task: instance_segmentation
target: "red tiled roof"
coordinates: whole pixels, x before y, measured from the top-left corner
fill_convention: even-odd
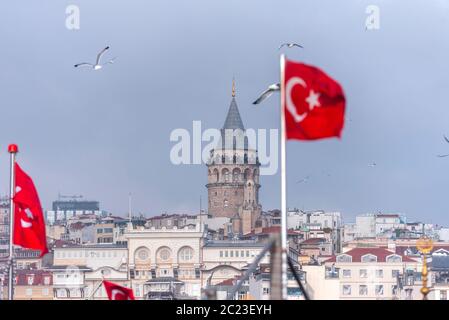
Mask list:
[[[323,242],[324,242],[328,241],[324,238],[310,238],[306,240],[305,240],[300,243],[300,245],[303,244],[319,244]]]
[[[79,230],[83,229],[85,225],[84,224],[84,223],[78,221],[78,222],[71,224],[70,227],[71,230]]]
[[[234,285],[236,280],[237,280],[237,277],[233,278],[230,278],[222,281],[222,282],[215,284],[218,286],[232,286]]]
[[[400,255],[402,254],[409,248],[416,250],[416,245],[411,245],[413,246],[396,246],[395,251],[396,253]],[[434,252],[440,249],[449,250],[449,243],[441,243],[437,244],[434,244],[434,246],[432,252]]]
[[[347,252],[343,253],[352,257],[352,262],[360,262],[363,255],[370,254],[377,256],[377,262],[386,262],[386,257],[396,253],[383,248],[355,248]],[[399,254],[402,258],[402,262],[416,262],[416,261],[404,255]],[[334,255],[329,259],[324,262],[336,262],[336,255]]]
[[[59,248],[68,247],[66,246],[72,247],[76,246],[81,247],[81,245],[74,243],[76,242],[60,240],[55,240],[53,244],[53,248]]]
[[[261,232],[256,233],[255,230],[253,230],[249,233],[245,234],[244,236],[263,235],[269,234],[280,233],[280,226],[270,226],[272,227],[268,227],[262,228]],[[291,229],[288,230],[288,235],[299,235],[300,233]]]
[[[35,286],[40,285],[52,285],[52,273],[48,271],[40,270],[17,270],[16,273],[16,278],[17,280],[16,285],[27,286],[31,285]],[[47,278],[48,284],[45,283],[45,278]],[[31,279],[32,281],[30,285],[30,283]]]
[[[377,214],[376,217],[394,217],[396,218],[400,216],[397,214]]]

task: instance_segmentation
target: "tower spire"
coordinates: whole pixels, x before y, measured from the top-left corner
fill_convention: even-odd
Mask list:
[[[236,90],[235,85],[235,79],[233,76],[232,87],[232,97],[235,97]]]

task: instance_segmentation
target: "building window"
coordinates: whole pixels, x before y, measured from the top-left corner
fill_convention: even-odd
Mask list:
[[[394,254],[395,255],[391,255],[386,258],[386,262],[393,263],[398,263],[402,262],[402,257],[398,255]]]
[[[367,255],[362,256],[361,261],[362,262],[366,263],[377,262],[377,257],[375,255],[369,254],[365,254]]]
[[[400,272],[399,270],[392,270],[392,278],[397,278],[399,276]]]
[[[351,285],[343,285],[342,287],[342,291],[343,295],[347,296],[350,295],[351,295]]]
[[[32,296],[32,288],[27,288],[26,291],[26,295],[28,296]]]
[[[223,256],[223,251],[220,251],[220,258],[224,257]]]
[[[244,251],[242,250],[241,249],[240,255],[242,258],[245,257]]]
[[[250,255],[248,250],[246,250],[246,257],[249,257]]]
[[[193,255],[194,253],[192,248],[190,247],[183,247],[185,248],[181,248],[179,255],[180,260],[183,261],[190,261],[193,259]]]
[[[383,270],[381,269],[377,269],[375,273],[377,279],[378,278],[383,278]]]
[[[367,278],[367,269],[360,269],[359,273],[359,277],[362,278]]]
[[[360,296],[364,296],[368,295],[368,289],[367,285],[360,285],[359,288],[359,294]]]
[[[376,285],[375,287],[375,291],[376,295],[384,295],[384,286],[382,285]]]
[[[231,250],[230,253],[230,257],[233,257],[234,251]]]
[[[352,257],[346,254],[344,254],[337,256],[337,257],[336,261],[342,263],[352,262]]]
[[[395,296],[398,294],[398,286],[396,285],[392,285],[392,290],[391,288],[392,292],[392,295]]]
[[[266,295],[270,294],[270,288],[264,287],[263,290],[263,294]]]
[[[162,261],[166,261],[170,259],[171,254],[169,249],[167,248],[162,248],[159,252],[159,256]]]
[[[350,278],[351,276],[351,270],[349,269],[344,269],[342,270],[343,278]]]
[[[226,249],[225,254],[226,259],[228,256],[228,251]]]
[[[235,256],[238,257],[239,257],[239,251],[235,251]]]
[[[137,250],[136,255],[138,259],[144,261],[148,260],[150,255],[150,251],[146,248],[141,248]]]
[[[447,291],[445,290],[440,290],[440,300],[447,300]]]

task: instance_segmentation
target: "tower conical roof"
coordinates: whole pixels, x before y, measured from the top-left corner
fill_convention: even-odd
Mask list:
[[[236,97],[232,97],[231,103],[228,112],[224,125],[223,124],[223,129],[239,129],[244,130],[244,126],[238,108],[235,98]]]

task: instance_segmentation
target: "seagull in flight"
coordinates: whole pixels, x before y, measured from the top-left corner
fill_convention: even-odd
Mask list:
[[[296,182],[299,183],[307,182],[310,177],[308,176],[306,176],[306,177]]]
[[[278,83],[270,85],[253,103],[255,105],[259,104],[269,97],[274,93],[272,92],[279,91],[280,89],[280,84]]]
[[[287,46],[289,48],[297,47],[302,48],[304,47],[296,43],[285,43],[281,45],[278,50],[280,50],[282,47]]]
[[[116,58],[113,58],[111,59],[107,62],[103,64],[100,64],[100,60],[102,56],[110,47],[108,46],[101,51],[97,54],[97,56],[95,64],[85,62],[76,64],[75,63],[74,67],[90,66],[89,67],[93,68],[93,70],[98,70],[102,69],[103,66],[107,64],[112,64]]]
[[[369,164],[370,167],[375,167],[377,165],[374,161],[373,163]]]
[[[446,155],[438,155],[438,157],[442,157],[440,158],[445,157],[449,156],[449,154],[444,154]],[[445,136],[443,136],[445,141],[448,143],[449,143],[449,139]]]

